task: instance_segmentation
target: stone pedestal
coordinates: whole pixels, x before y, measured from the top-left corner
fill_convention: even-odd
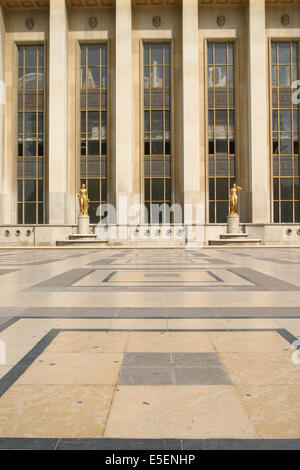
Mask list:
[[[90,219],[88,215],[79,215],[78,218],[78,234],[83,235],[88,235],[89,233],[89,227]]]
[[[94,248],[101,247],[107,244],[107,241],[98,239],[97,234],[91,233],[89,231],[89,227],[90,219],[88,215],[78,215],[78,233],[70,235],[68,240],[60,240],[56,241],[56,245],[61,247],[80,248]]]
[[[227,234],[220,234],[218,240],[209,240],[208,245],[223,246],[230,245],[235,246],[259,246],[262,240],[258,239],[248,239],[248,233],[242,232],[239,225],[239,214],[231,214],[227,216]]]
[[[231,214],[227,216],[227,232],[228,234],[232,234],[232,233],[236,234],[240,232],[239,225],[239,215],[237,214]]]

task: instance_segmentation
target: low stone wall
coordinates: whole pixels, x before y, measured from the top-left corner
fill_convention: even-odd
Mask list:
[[[172,246],[194,246],[199,247],[208,245],[209,240],[218,239],[220,234],[226,234],[226,224],[208,224],[199,226],[191,225],[187,226],[179,225],[161,225],[151,226],[143,225],[121,226],[102,226],[100,230],[96,225],[90,225],[90,233],[96,233],[103,239],[107,240],[107,246],[127,246],[131,247]],[[0,230],[0,247],[55,247],[58,240],[67,240],[70,235],[77,233],[77,225],[1,225]],[[287,246],[291,245],[300,247],[300,224],[241,224],[241,229],[249,234],[249,238],[257,238],[262,240],[262,246]]]

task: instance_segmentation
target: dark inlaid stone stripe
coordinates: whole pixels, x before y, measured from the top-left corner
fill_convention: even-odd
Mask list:
[[[99,438],[64,438],[60,439],[50,438],[0,438],[0,450],[104,450],[108,451],[127,450],[133,451],[154,450],[158,451],[181,450],[191,451],[204,450],[300,450],[300,439],[141,439]],[[103,458],[107,457],[104,453]]]
[[[253,269],[246,267],[238,267],[234,268],[230,268],[229,271],[256,285],[254,286],[241,286],[240,290],[253,290],[276,291],[288,291],[292,290],[295,291],[299,291],[300,289],[299,287],[271,276],[265,274]],[[239,286],[234,286],[238,289]]]

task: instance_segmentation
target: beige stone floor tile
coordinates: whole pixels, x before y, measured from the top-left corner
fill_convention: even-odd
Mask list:
[[[56,319],[53,323],[53,328],[79,329],[106,329],[110,328],[111,322],[111,318],[105,319],[86,319],[66,318],[64,319]]]
[[[289,350],[290,346],[288,342],[281,337],[277,332],[258,332],[253,331],[249,332],[209,332],[209,335],[217,351],[226,352],[277,352]]]
[[[277,327],[286,329],[290,332],[296,336],[300,335],[300,319],[284,319],[280,318],[282,319],[276,319],[276,323],[279,325]]]
[[[207,333],[197,332],[131,332],[129,335],[129,339],[126,350],[128,352],[204,352],[214,352],[215,350]]]
[[[255,438],[255,431],[244,410],[236,391],[230,386],[128,386],[120,386],[115,393],[110,414],[103,437],[130,438],[193,438],[197,439],[206,438]]]
[[[18,362],[34,347],[36,343],[28,344],[10,343],[6,343],[6,365],[14,365]]]
[[[13,329],[9,328],[0,333],[0,340],[4,341],[7,343],[12,343],[27,344],[37,342],[45,336],[48,332],[50,328],[27,328],[23,329],[21,326]]]
[[[237,388],[247,413],[255,428],[260,438],[273,439],[300,439],[300,386],[288,385],[285,386],[243,386]]]
[[[173,329],[178,330],[185,329],[189,330],[196,329],[224,329],[225,327],[224,322],[220,319],[168,319],[168,329],[172,330]]]
[[[278,328],[278,324],[273,320],[271,319],[267,319],[254,318],[250,319],[222,319],[223,322],[225,326],[225,328],[232,329],[274,329]]]
[[[114,387],[108,386],[88,386],[70,385],[66,386],[40,385],[31,386],[27,385],[17,386],[15,385],[0,398],[0,436],[6,437],[51,438],[75,438],[102,437],[113,395]]]
[[[26,330],[26,329],[35,328],[45,329],[49,330],[53,328],[53,324],[58,320],[55,318],[23,318],[19,320],[5,331],[9,331],[13,327],[17,327]],[[59,308],[58,310],[58,315],[59,313]]]
[[[254,353],[250,352],[238,353],[221,353],[219,354],[228,373],[231,379],[234,384],[267,385],[300,385],[300,364],[293,364],[292,359],[292,348],[289,352],[285,351],[269,353]]]
[[[110,328],[113,329],[135,330],[136,329],[158,329],[165,330],[167,327],[167,320],[161,319],[112,319]]]
[[[129,332],[101,332],[103,331],[95,332],[66,332],[62,331],[51,343],[46,350],[47,353],[52,352],[71,352],[75,353],[80,352],[92,352],[96,353],[109,352],[124,352],[128,340]]]
[[[152,307],[222,307],[226,305],[234,307],[299,307],[300,299],[300,292],[294,291],[285,292],[281,291],[263,292],[247,292],[247,294],[240,292],[175,292],[162,294],[161,292],[143,292],[113,292],[92,292],[70,292],[19,292],[17,285],[13,293],[5,295],[1,298],[1,303],[2,307],[8,306],[11,307],[45,307],[77,307],[149,307],[150,302]]]
[[[0,379],[4,377],[4,376],[11,368],[11,366],[7,365],[0,365]]]
[[[18,379],[17,384],[42,384],[65,385],[75,384],[78,385],[115,385],[123,357],[123,353],[96,353],[92,352],[80,353],[64,353],[46,352],[40,355],[24,374]]]

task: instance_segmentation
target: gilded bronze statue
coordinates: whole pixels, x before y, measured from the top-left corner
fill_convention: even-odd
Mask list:
[[[237,215],[236,208],[237,210],[238,196],[238,192],[242,190],[242,188],[241,187],[236,185],[236,183],[234,183],[233,186],[230,191],[230,215]]]
[[[80,208],[80,215],[88,215],[89,204],[90,200],[89,201],[87,190],[85,184],[82,184],[82,186],[78,193],[79,202]]]

